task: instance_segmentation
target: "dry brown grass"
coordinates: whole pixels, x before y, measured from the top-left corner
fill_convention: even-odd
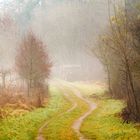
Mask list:
[[[33,110],[38,107],[43,107],[45,103],[46,105],[47,99],[42,96],[41,96],[43,91],[39,90],[34,90],[32,91],[32,95],[29,97],[28,97],[26,92],[24,91],[22,91],[18,89],[8,88],[9,89],[5,89],[1,90],[0,97],[0,118],[4,118],[9,116],[13,116],[14,114],[14,116],[23,115],[28,112]]]

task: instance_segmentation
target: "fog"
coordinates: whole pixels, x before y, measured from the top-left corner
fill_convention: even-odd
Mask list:
[[[19,46],[20,40],[23,36],[29,29],[33,31],[47,46],[47,50],[49,51],[49,55],[53,64],[51,78],[60,78],[68,80],[92,80],[97,81],[104,80],[105,76],[105,73],[102,66],[98,60],[89,52],[88,47],[95,46],[99,35],[106,27],[108,23],[107,0],[45,0],[36,0],[32,1],[28,0],[4,0],[0,0],[0,9],[1,16],[10,15],[16,24],[16,31],[19,33],[13,34],[13,26],[8,27],[7,34],[2,29],[0,37],[0,50],[1,54],[0,63],[1,67],[7,69],[8,68],[14,69],[14,62],[16,54],[17,47]]]

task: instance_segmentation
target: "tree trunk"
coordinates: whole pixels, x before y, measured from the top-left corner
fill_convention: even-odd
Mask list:
[[[130,70],[129,64],[127,59],[126,64],[126,68],[127,82],[128,94],[127,92],[129,99],[128,103],[130,106],[129,107],[130,111],[133,115],[134,117],[132,118],[136,121],[138,121],[140,119],[139,114],[139,109],[137,99],[135,93],[133,81],[132,74]]]
[[[108,82],[109,89],[109,93],[111,96],[112,98],[113,96],[113,94],[111,86],[111,77],[109,69],[109,66],[107,66],[107,70]]]
[[[7,75],[3,73],[2,76],[2,88],[5,89],[6,85],[5,80],[6,76]]]

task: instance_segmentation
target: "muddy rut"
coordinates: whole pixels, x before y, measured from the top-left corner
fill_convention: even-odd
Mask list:
[[[87,140],[84,136],[80,131],[81,126],[84,121],[93,111],[94,110],[96,109],[96,104],[91,101],[87,99],[82,96],[79,90],[73,87],[70,87],[74,89],[72,90],[75,92],[73,92],[75,95],[86,103],[88,104],[89,108],[87,112],[86,112],[73,123],[72,127],[75,131],[77,134],[79,138],[79,140]]]

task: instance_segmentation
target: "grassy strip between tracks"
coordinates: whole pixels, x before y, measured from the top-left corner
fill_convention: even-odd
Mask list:
[[[44,135],[46,139],[53,140],[78,140],[78,137],[74,131],[73,132],[72,125],[76,119],[77,119],[82,115],[88,110],[88,105],[83,101],[74,95],[72,90],[69,88],[66,89],[67,93],[71,96],[69,97],[74,100],[77,104],[77,106],[73,111],[64,113],[62,116],[57,117],[49,124],[47,128],[44,129]]]

